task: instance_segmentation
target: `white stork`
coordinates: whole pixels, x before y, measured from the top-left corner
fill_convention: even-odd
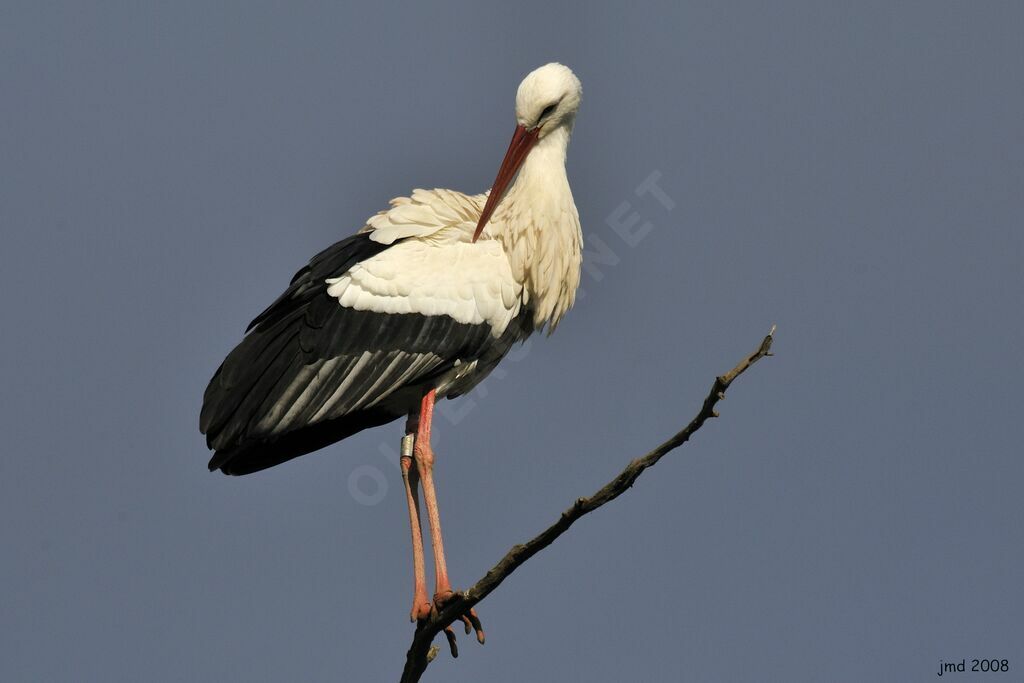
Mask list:
[[[419,190],[391,201],[391,208],[372,216],[360,231],[317,254],[294,277],[285,292],[251,322],[242,341],[227,356],[206,388],[199,426],[214,453],[208,468],[237,476],[259,471],[321,448],[370,427],[408,417],[400,458],[412,532],[414,575],[413,620],[423,620],[453,596],[447,573],[432,473],[431,421],[435,400],[467,393],[492,371],[513,345],[545,327],[552,331],[573,304],[580,277],[582,234],[565,169],[566,150],[581,98],[581,83],[569,68],[552,62],[528,74],[518,88],[515,111],[517,126],[490,193],[469,195],[447,189]],[[434,552],[435,588],[432,602],[427,596],[419,506],[421,481]],[[461,618],[481,643],[485,636],[473,611]]]

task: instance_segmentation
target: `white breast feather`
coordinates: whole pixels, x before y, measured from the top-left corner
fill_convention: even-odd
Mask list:
[[[371,217],[363,229],[373,241],[394,247],[353,269],[349,275],[329,281],[341,304],[362,310],[448,314],[462,322],[488,322],[498,335],[523,306],[531,307],[534,329],[554,329],[573,303],[579,282],[582,240],[579,219],[565,173],[564,162],[568,133],[555,131],[533,149],[520,171],[519,176],[475,245],[468,244],[488,195],[467,195],[446,189],[414,190],[411,196],[392,199],[390,208]],[[453,249],[441,256],[433,252],[413,250],[412,243]],[[459,261],[464,257],[472,260],[467,266]],[[432,266],[419,263],[430,258]]]

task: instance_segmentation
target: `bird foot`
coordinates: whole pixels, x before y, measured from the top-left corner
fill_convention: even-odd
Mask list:
[[[475,631],[477,641],[483,645],[485,641],[485,635],[479,617],[473,607],[464,613],[459,615],[458,619],[463,622],[464,628],[467,635]],[[429,614],[433,619],[447,606],[447,604],[460,595],[450,590],[434,594],[433,603]],[[459,656],[455,633],[450,623],[444,630],[453,659]]]
[[[432,609],[432,604],[424,594],[421,598],[417,596],[414,600],[412,610],[411,609],[410,621],[417,623],[425,620],[430,617]]]

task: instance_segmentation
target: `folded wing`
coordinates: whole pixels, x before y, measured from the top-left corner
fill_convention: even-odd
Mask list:
[[[425,388],[434,385],[460,365],[494,353],[496,344],[520,310],[518,292],[499,244],[438,243],[414,238],[385,244],[372,239],[373,233],[364,232],[330,246],[296,274],[287,290],[250,324],[247,335],[222,363],[206,390],[199,425],[214,453],[209,466],[231,474],[243,474],[265,468],[322,447],[368,427],[404,416]]]

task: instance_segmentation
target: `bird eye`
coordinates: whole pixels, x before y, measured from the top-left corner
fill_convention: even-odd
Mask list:
[[[549,105],[544,108],[541,113],[538,119],[538,123],[539,123],[552,113],[555,109],[557,105],[557,102]]]

